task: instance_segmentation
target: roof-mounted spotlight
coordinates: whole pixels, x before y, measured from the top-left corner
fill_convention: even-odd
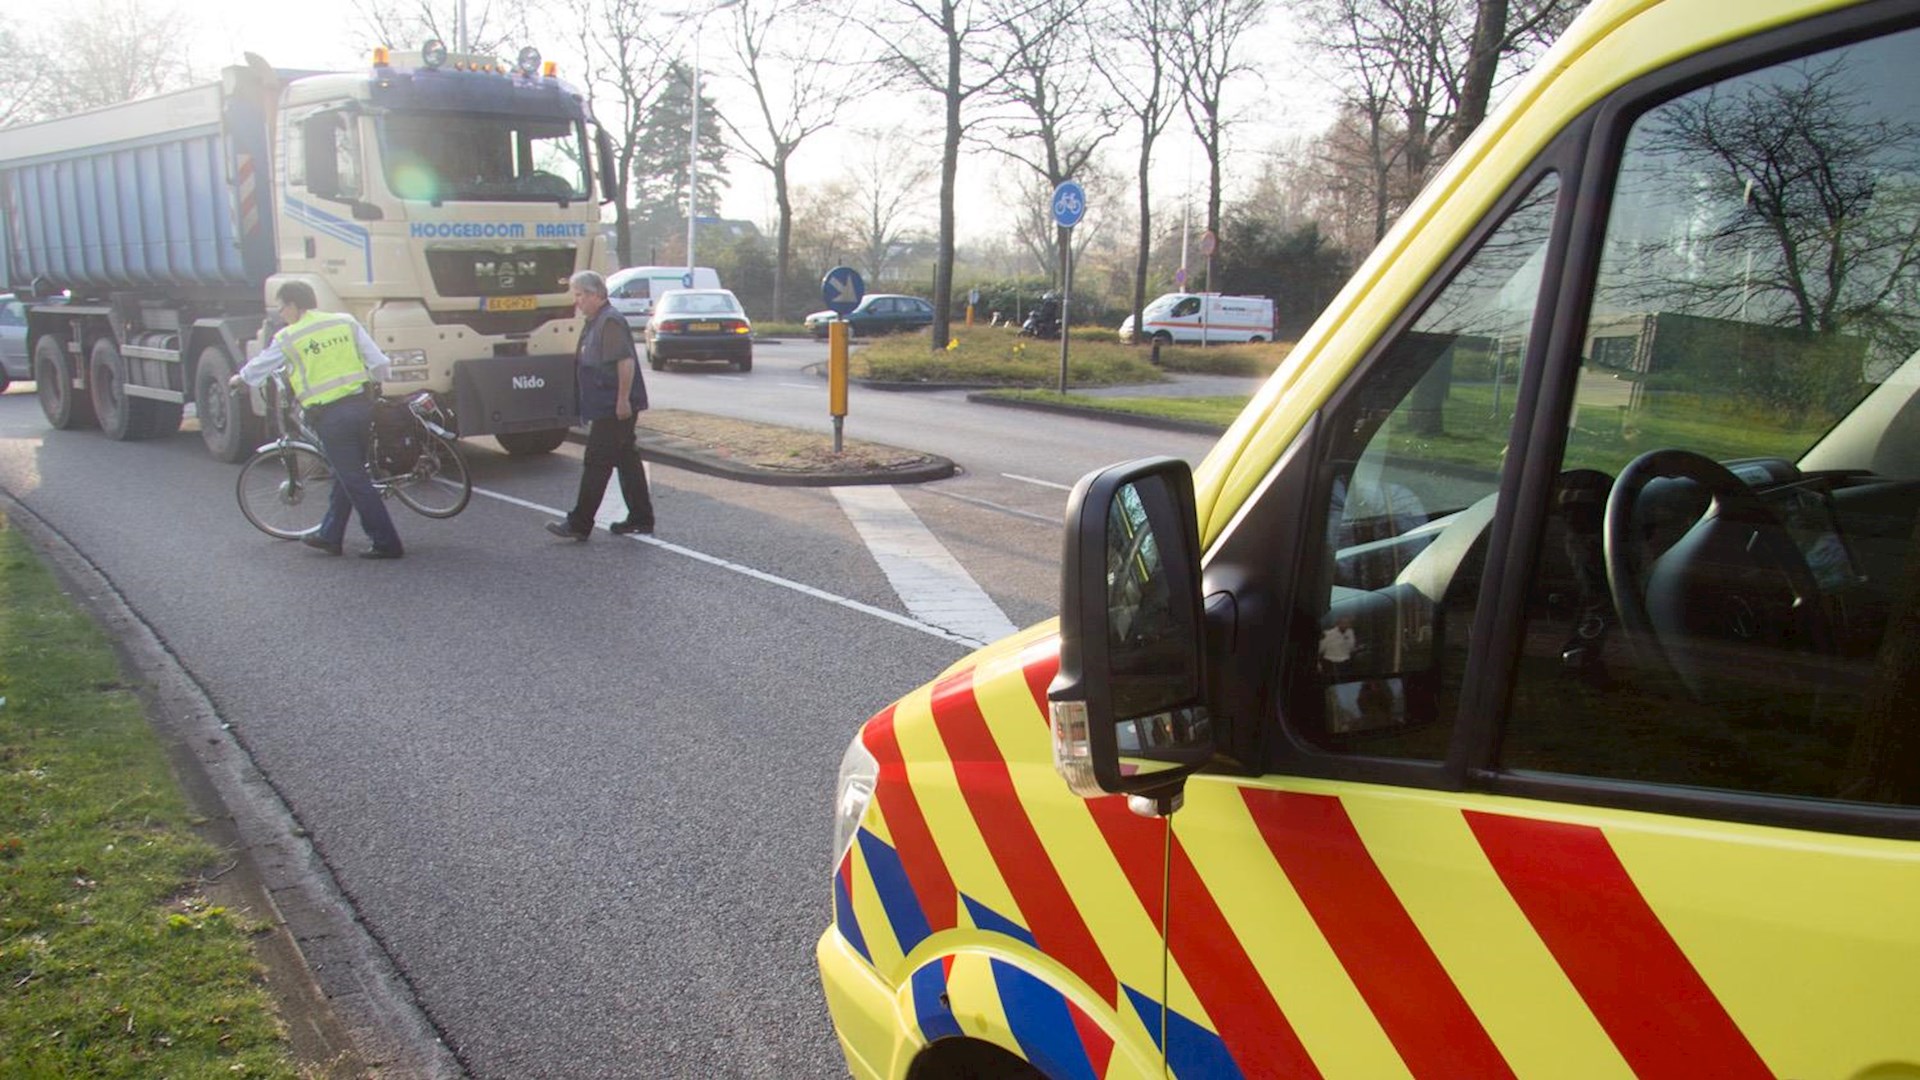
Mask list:
[[[447,61],[449,53],[445,43],[437,39],[430,39],[421,47],[421,59],[424,66],[430,69],[440,68]]]
[[[542,59],[540,51],[536,47],[528,46],[520,50],[517,57],[516,66],[520,74],[527,77],[532,77],[537,74],[541,66]]]

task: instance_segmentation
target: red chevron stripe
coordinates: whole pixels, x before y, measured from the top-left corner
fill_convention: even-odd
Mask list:
[[[1336,797],[1244,789],[1242,794],[1265,840],[1316,923],[1413,1076],[1508,1077],[1514,1074],[1393,892]]]
[[[1014,791],[1010,771],[994,742],[973,691],[973,672],[970,668],[938,682],[933,689],[932,713],[958,777],[960,788],[981,835],[1040,949],[1072,970],[1106,1002],[1116,1000],[1117,983]]]
[[[880,766],[875,795],[898,854],[931,929],[936,932],[957,927],[958,893],[909,781],[895,729],[895,706],[889,706],[865,725],[862,738]]]
[[[1024,670],[1029,691],[1035,702],[1040,718],[1050,726],[1051,716],[1048,691],[1059,670],[1058,641],[1056,636],[1053,651],[1044,657],[1037,657],[1029,661]]]
[[[1463,815],[1500,878],[1631,1068],[1639,1077],[1769,1077],[1773,1075],[1651,908],[1599,828],[1468,811]]]
[[[1319,1076],[1319,1072],[1214,899],[1176,838],[1171,853],[1172,952],[1198,1000],[1236,1061],[1248,1077]],[[1088,806],[1140,902],[1161,932],[1166,933],[1160,890],[1165,823],[1139,817],[1118,797],[1090,800]]]
[[[1115,1046],[1114,1039],[1096,1024],[1090,1016],[1070,999],[1066,1003],[1074,1026],[1082,1047],[1089,1059],[1096,1077],[1105,1075]]]

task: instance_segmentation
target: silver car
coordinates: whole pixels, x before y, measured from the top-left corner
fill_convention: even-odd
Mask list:
[[[10,294],[0,294],[0,391],[4,391],[13,380],[27,381],[32,379],[31,362],[26,348],[27,328],[25,303]]]

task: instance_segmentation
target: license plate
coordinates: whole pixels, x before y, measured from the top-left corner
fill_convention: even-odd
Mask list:
[[[535,295],[519,296],[489,297],[484,300],[483,310],[490,312],[523,311],[536,309],[537,303]]]
[[[717,332],[720,328],[719,324],[715,322],[697,322],[689,324],[689,332],[702,333],[706,333]]]

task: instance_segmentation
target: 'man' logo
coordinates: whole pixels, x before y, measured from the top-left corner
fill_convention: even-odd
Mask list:
[[[545,383],[542,377],[530,375],[520,375],[512,377],[511,382],[512,388],[518,390],[539,389],[544,387]]]

